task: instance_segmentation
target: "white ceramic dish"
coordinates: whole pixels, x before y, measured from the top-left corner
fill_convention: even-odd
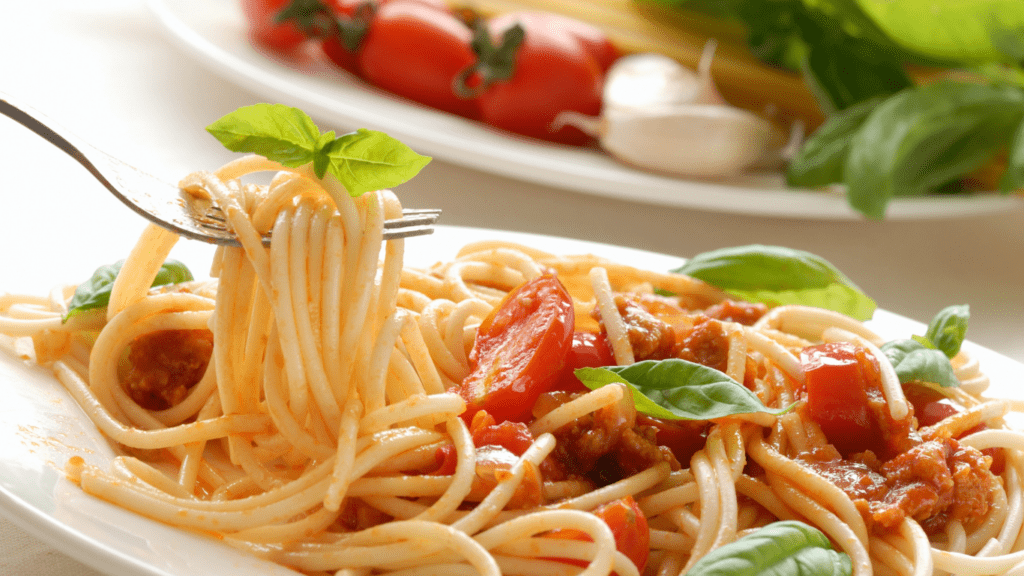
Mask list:
[[[663,176],[626,167],[600,152],[527,140],[494,131],[481,124],[411,103],[376,89],[314,57],[287,63],[256,50],[248,41],[238,0],[148,0],[151,9],[174,41],[212,71],[271,100],[302,108],[313,116],[332,123],[331,129],[352,130],[362,127],[384,131],[423,153],[450,162],[508,177],[616,199],[713,211],[796,218],[831,219],[859,219],[863,217],[850,208],[841,194],[784,189],[780,176],[747,177],[730,182],[703,182]],[[992,194],[898,198],[889,205],[887,219],[917,219],[958,217],[1000,211],[1021,205],[1020,199]]]
[[[215,540],[166,526],[86,495],[64,477],[61,470],[70,456],[81,456],[89,462],[105,467],[115,452],[48,371],[25,363],[0,351],[0,438],[6,439],[0,443],[0,513],[54,547],[104,573],[122,576],[191,576],[197,574],[216,574],[220,576],[241,576],[295,574],[289,570],[251,557]],[[407,244],[406,263],[425,266],[454,256],[460,246],[472,241],[488,239],[512,240],[558,254],[593,253],[653,270],[667,270],[681,265],[679,258],[630,249],[559,238],[467,228],[439,227],[435,234]],[[968,342],[966,348],[978,357],[992,380],[991,396],[1023,396],[1018,384],[1024,381],[1024,365]],[[891,313],[878,311],[871,325],[885,337],[896,338],[923,333],[924,325]]]

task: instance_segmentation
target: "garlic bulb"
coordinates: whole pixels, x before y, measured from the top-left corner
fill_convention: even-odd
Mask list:
[[[722,99],[710,75],[710,66],[716,44],[712,40],[706,47],[696,72],[663,55],[645,53],[621,57],[606,74],[602,112],[599,118],[566,111],[556,117],[554,126],[572,125],[597,138],[604,149],[622,162],[649,170],[694,177],[723,177],[737,174],[756,166],[763,167],[767,158],[777,160],[784,139],[777,128],[765,119],[745,110],[731,106]]]

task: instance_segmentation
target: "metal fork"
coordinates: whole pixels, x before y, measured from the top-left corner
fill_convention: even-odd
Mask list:
[[[133,210],[154,223],[185,237],[219,245],[239,246],[237,238],[226,226],[222,213],[206,199],[197,197],[123,162],[96,148],[70,133],[28,106],[18,103],[8,95],[0,92],[0,112],[18,122],[45,139],[81,164],[116,197]],[[403,210],[403,218],[385,221],[383,237],[387,240],[433,233],[433,226],[440,214],[440,209]],[[270,236],[264,236],[264,244],[270,244]]]

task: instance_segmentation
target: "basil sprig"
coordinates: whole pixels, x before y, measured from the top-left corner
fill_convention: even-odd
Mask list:
[[[849,576],[852,572],[852,563],[848,555],[834,550],[826,536],[814,527],[798,521],[777,521],[710,552],[694,564],[686,576],[757,576],[767,574],[778,576]]]
[[[364,129],[337,137],[334,131],[322,133],[309,116],[301,110],[283,105],[262,103],[240,108],[224,116],[208,126],[207,130],[231,151],[256,153],[289,167],[299,167],[310,163],[317,177],[322,178],[329,172],[341,182],[352,196],[358,196],[366,192],[397,186],[414,177],[432,159],[416,153],[403,143],[381,132]]]
[[[966,335],[969,317],[969,307],[965,305],[955,305],[944,308],[931,320],[924,336],[919,336],[887,342],[880,347],[894,367],[901,384],[915,381],[935,383],[942,387],[958,387],[959,383],[949,360],[958,353]]]
[[[854,283],[833,265],[824,259],[808,252],[776,246],[750,245],[711,251],[695,256],[674,271],[697,278],[742,299],[771,305],[800,304],[833,310],[860,320],[870,319],[876,307],[875,302],[861,291]]]
[[[125,261],[121,260],[113,264],[99,267],[87,281],[78,285],[69,304],[69,311],[63,318],[63,323],[72,317],[87,311],[106,307],[109,303],[113,284]],[[158,286],[185,282],[193,280],[193,276],[189,269],[182,263],[168,258],[162,265],[155,278],[152,286]]]
[[[722,372],[699,364],[679,359],[668,359],[657,361],[643,361],[627,366],[614,366],[599,368],[581,368],[573,371],[577,378],[591,390],[615,383],[625,384],[632,393],[637,410],[650,416],[673,420],[708,420],[741,414],[764,412],[774,414],[781,414],[789,409],[771,409],[766,407],[754,393]]]

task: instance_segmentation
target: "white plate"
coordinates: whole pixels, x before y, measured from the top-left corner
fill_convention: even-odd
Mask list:
[[[295,573],[246,555],[215,540],[160,524],[89,496],[63,477],[61,470],[68,458],[76,455],[105,468],[115,452],[48,371],[24,363],[0,351],[0,439],[0,512],[55,548],[103,572],[123,576],[192,576],[196,574],[216,574],[220,576],[245,576]],[[512,240],[558,254],[594,253],[650,270],[669,270],[683,263],[679,258],[630,249],[559,238],[467,228],[439,227],[435,234],[407,244],[406,262],[424,267],[442,259],[449,259],[467,242],[488,239]],[[1020,397],[1019,383],[1024,381],[1024,365],[968,342],[964,347],[977,356],[992,380],[991,395]],[[888,339],[923,333],[924,325],[894,314],[878,311],[871,327]]]
[[[797,218],[858,219],[863,217],[850,208],[841,194],[784,189],[780,176],[749,177],[732,182],[714,183],[673,178],[635,170],[618,163],[601,152],[527,140],[494,131],[481,124],[403,100],[376,89],[316,58],[286,63],[258,51],[247,40],[244,20],[237,0],[148,0],[151,8],[170,35],[183,48],[211,70],[271,100],[302,108],[308,113],[336,124],[331,127],[349,131],[360,127],[384,131],[423,153],[446,161],[508,177],[585,193],[639,202],[715,211]],[[993,194],[898,198],[889,205],[888,219],[917,219],[964,216],[1005,210],[1022,204],[1019,199]]]

